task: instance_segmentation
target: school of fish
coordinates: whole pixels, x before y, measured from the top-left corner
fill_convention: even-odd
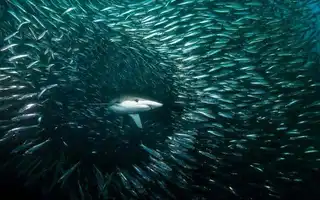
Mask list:
[[[43,194],[48,195],[63,191],[68,194],[68,199],[214,199],[281,199],[294,196],[293,187],[302,194],[312,193],[314,186],[306,187],[319,169],[320,159],[320,134],[320,102],[319,53],[312,51],[318,44],[319,38],[315,13],[311,12],[311,6],[320,6],[320,2],[313,0],[151,0],[140,1],[113,0],[2,0],[0,5],[0,138],[1,170],[15,169],[17,175],[26,178],[26,188],[41,184]],[[140,114],[138,129],[132,120],[115,115],[102,106],[93,105],[108,102],[118,96],[128,94],[143,97],[150,97],[161,104],[161,108]]]

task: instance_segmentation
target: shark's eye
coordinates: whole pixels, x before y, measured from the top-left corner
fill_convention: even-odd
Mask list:
[[[136,99],[135,98],[135,102],[138,102],[140,100]]]

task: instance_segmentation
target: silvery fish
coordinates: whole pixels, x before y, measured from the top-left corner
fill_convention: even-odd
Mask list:
[[[295,187],[304,198],[314,190],[302,186],[311,184],[312,171],[317,171],[320,160],[318,134],[320,128],[319,69],[319,31],[316,7],[320,6],[319,1],[311,0],[290,1],[272,0],[213,1],[207,0],[169,0],[165,1],[93,0],[88,1],[70,0],[7,0],[0,3],[0,134],[1,155],[5,155],[1,170],[5,173],[8,168],[26,179],[25,187],[42,186],[35,191],[44,191],[44,199],[56,194],[58,199],[68,194],[71,199],[291,199]]]

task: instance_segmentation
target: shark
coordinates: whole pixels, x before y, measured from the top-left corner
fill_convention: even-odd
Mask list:
[[[106,105],[108,110],[109,110],[116,114],[123,115],[127,115],[132,118],[138,128],[143,128],[141,121],[140,114],[140,113],[145,112],[159,108],[163,106],[163,104],[159,102],[139,97],[127,96],[123,97],[117,98],[108,103],[101,103],[97,105]]]

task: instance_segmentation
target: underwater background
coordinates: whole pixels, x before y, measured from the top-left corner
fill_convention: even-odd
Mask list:
[[[109,199],[319,199],[320,127],[319,69],[320,35],[320,2],[313,0],[149,0],[142,1],[115,0],[1,0],[0,5],[0,188],[2,199],[16,199],[27,198],[48,200],[59,199],[83,200]],[[129,117],[113,114],[103,105],[122,95],[145,97],[162,103],[163,107],[140,114],[143,128],[139,129]]]

